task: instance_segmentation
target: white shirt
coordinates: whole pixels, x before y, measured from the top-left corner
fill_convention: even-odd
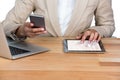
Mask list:
[[[63,36],[68,26],[69,21],[70,21],[73,9],[74,8],[75,0],[58,0],[58,12],[59,22],[62,34]]]

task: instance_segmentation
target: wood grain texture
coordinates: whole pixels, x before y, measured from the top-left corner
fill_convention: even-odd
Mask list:
[[[120,39],[114,38],[103,38],[102,41],[106,50],[107,51],[103,54],[99,54],[79,53],[64,53],[63,50],[63,42],[62,42],[65,37],[35,37],[37,38],[28,39],[25,41],[41,46],[46,47],[50,49],[50,51],[34,55],[30,56],[15,60],[11,60],[2,58],[0,58],[0,80],[120,80]],[[67,37],[65,38],[69,39],[72,37]]]

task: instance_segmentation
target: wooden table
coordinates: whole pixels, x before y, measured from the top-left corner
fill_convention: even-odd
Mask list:
[[[106,50],[107,51],[103,54],[94,54],[76,53],[64,53],[63,51],[63,47],[62,40],[65,38],[59,37],[41,37],[43,38],[38,38],[28,39],[27,41],[34,44],[49,48],[50,50],[50,51],[39,54],[34,55],[30,56],[15,60],[10,60],[2,58],[0,58],[0,80],[120,80],[120,39],[114,38],[106,38],[102,39],[102,41]]]

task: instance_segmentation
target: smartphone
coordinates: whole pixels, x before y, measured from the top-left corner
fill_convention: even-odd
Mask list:
[[[45,21],[44,16],[40,15],[30,15],[30,22],[34,24],[34,27],[32,28],[39,28],[40,27],[45,29],[46,31],[45,25]]]

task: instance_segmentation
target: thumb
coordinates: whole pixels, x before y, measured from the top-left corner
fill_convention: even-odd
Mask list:
[[[27,22],[25,23],[25,27],[31,28],[35,25],[33,23]]]

